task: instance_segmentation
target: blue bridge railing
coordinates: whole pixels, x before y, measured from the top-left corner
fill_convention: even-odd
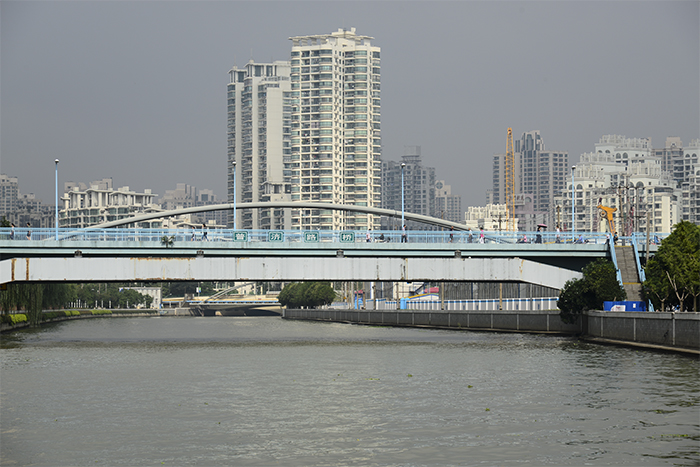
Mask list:
[[[523,232],[489,231],[482,234],[478,231],[408,231],[406,237],[402,239],[401,231],[393,230],[380,230],[376,231],[354,230],[331,231],[269,230],[197,229],[86,229],[50,228],[25,228],[0,228],[0,240],[27,241],[51,241],[56,239],[60,242],[83,241],[120,241],[162,244],[170,242],[174,244],[189,242],[264,242],[275,243],[292,242],[315,243],[321,242],[344,243],[401,243],[404,239],[407,243],[455,243],[550,244],[567,243],[583,244],[587,243],[604,244],[610,240],[605,233],[591,232],[581,233],[572,238],[571,233],[541,232]],[[640,251],[645,247],[646,237],[640,233],[618,238],[618,244],[634,244]],[[656,233],[651,240],[655,243],[659,242],[669,234]]]

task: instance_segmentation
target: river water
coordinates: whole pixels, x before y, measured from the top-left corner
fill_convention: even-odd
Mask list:
[[[285,320],[276,317],[154,318],[107,318],[64,322],[2,335],[0,350],[0,464],[4,466],[137,466],[141,465],[198,466],[279,466],[624,465],[631,466],[700,465],[700,365],[697,358],[679,354],[588,344],[569,338],[511,333],[505,334],[375,327]]]

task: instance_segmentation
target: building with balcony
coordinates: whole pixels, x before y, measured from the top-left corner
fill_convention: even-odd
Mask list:
[[[242,68],[234,67],[229,71],[229,83],[227,89],[228,135],[228,202],[233,204],[235,187],[235,201],[242,202],[287,201],[291,199],[291,139],[290,135],[291,115],[291,96],[290,65],[288,61],[276,61],[269,63],[259,63],[251,61]],[[257,209],[238,212],[235,222],[231,211],[227,226],[245,229],[291,229],[290,209]]]
[[[141,213],[147,213],[161,210],[159,206],[153,203],[156,196],[149,188],[140,193],[133,191],[127,186],[116,189],[113,189],[111,177],[100,180],[92,182],[89,186],[83,183],[69,182],[64,183],[64,193],[60,200],[62,207],[59,213],[59,226],[63,228],[81,228],[135,216]],[[157,228],[162,227],[162,219],[155,219],[150,221],[140,222],[136,225],[131,224],[126,227]]]
[[[317,202],[379,207],[381,203],[381,187],[380,48],[371,44],[373,37],[358,35],[353,27],[349,30],[341,29],[330,34],[296,36],[291,38],[291,154],[289,166],[291,181],[291,200],[296,201]],[[293,209],[291,215],[292,228],[303,230],[375,229],[379,227],[379,217],[369,214],[317,209]]]
[[[556,201],[563,229],[568,230],[574,229],[578,232],[607,232],[613,229],[620,235],[627,235],[634,231],[669,232],[674,224],[680,220],[679,201],[681,197],[681,190],[669,172],[662,170],[662,157],[652,151],[649,138],[631,139],[616,135],[605,135],[595,146],[595,152],[582,154],[579,163],[572,169],[573,181],[569,178],[566,189]],[[608,226],[607,220],[601,216],[599,205],[617,209],[613,214],[614,227]],[[572,195],[575,201],[574,220],[572,225]]]
[[[555,197],[560,196],[566,185],[567,175],[569,175],[568,160],[568,152],[547,150],[539,130],[524,132],[519,140],[514,141],[514,193],[516,200],[520,202],[521,208],[515,207],[515,217],[522,229],[530,230],[539,223],[554,225],[556,217]],[[506,204],[506,191],[505,154],[497,154],[493,156],[492,169],[492,188],[487,191],[487,204]]]

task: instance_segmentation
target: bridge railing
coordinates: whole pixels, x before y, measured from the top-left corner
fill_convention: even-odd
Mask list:
[[[449,300],[442,302],[438,300],[419,300],[401,299],[397,305],[396,300],[377,299],[373,300],[369,299],[366,308],[380,310],[394,310],[398,309],[416,311],[440,311],[444,305],[444,311],[493,311],[497,310],[512,311],[557,310],[558,297],[542,297],[540,298],[479,299]],[[328,308],[355,309],[362,308],[362,300],[349,304],[345,302],[335,302]]]
[[[179,244],[183,246],[188,242],[226,242],[241,243],[252,242],[275,243],[402,243],[402,232],[395,230],[381,230],[375,231],[353,230],[332,231],[268,230],[198,229],[123,229],[117,228],[89,230],[85,229],[55,228],[6,228],[0,228],[0,240],[27,241],[54,241],[58,238],[59,242],[84,241],[119,241],[174,245]],[[597,244],[606,243],[609,239],[605,233],[593,232],[578,233],[573,239],[570,233],[542,232],[526,232],[486,231],[482,233],[477,231],[425,231],[411,230],[406,233],[405,241],[409,243],[453,243],[457,244],[474,243],[524,244],[591,243]],[[628,237],[621,237],[618,241],[624,244],[634,243],[641,251],[645,246],[646,234],[638,233]],[[669,234],[656,233],[651,238],[652,243],[658,243]]]

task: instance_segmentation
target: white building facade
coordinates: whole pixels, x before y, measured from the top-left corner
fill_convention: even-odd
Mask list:
[[[680,220],[679,202],[682,192],[669,172],[662,170],[662,158],[652,151],[650,138],[628,138],[617,135],[605,135],[595,146],[595,152],[582,154],[579,163],[572,169],[573,181],[569,177],[566,190],[556,201],[563,229],[579,232],[606,232],[613,230],[620,235],[628,235],[634,232],[670,232],[673,225]],[[614,226],[609,226],[598,205],[616,209],[613,214]],[[572,224],[572,195],[575,201],[574,218],[576,224]]]
[[[68,182],[64,183],[64,194],[60,200],[63,206],[59,213],[59,226],[67,228],[82,228],[103,223],[132,217],[140,213],[160,211],[160,207],[154,203],[154,199],[157,195],[153,194],[149,188],[140,193],[133,191],[127,186],[116,189],[112,188],[112,178],[93,182],[88,186],[82,183]],[[139,222],[137,227],[148,228],[160,228],[163,220],[155,219],[149,221]]]
[[[229,72],[229,83],[227,89],[227,102],[228,202],[233,204],[235,191],[235,201],[243,202],[287,201],[291,199],[291,174],[289,168],[291,161],[290,134],[291,110],[291,97],[290,66],[288,61],[277,61],[270,63],[258,63],[251,61],[240,69],[234,66]],[[250,229],[290,229],[290,209],[259,209],[236,212],[235,228]],[[232,212],[228,220],[228,227],[235,226]]]
[[[321,202],[376,207],[381,204],[380,48],[371,44],[372,37],[357,35],[353,28],[328,34],[291,37],[291,155],[289,167],[291,178],[291,200],[296,201]],[[379,216],[362,213],[347,213],[330,210],[293,209],[292,214],[292,228],[304,230],[375,229],[379,227]]]

